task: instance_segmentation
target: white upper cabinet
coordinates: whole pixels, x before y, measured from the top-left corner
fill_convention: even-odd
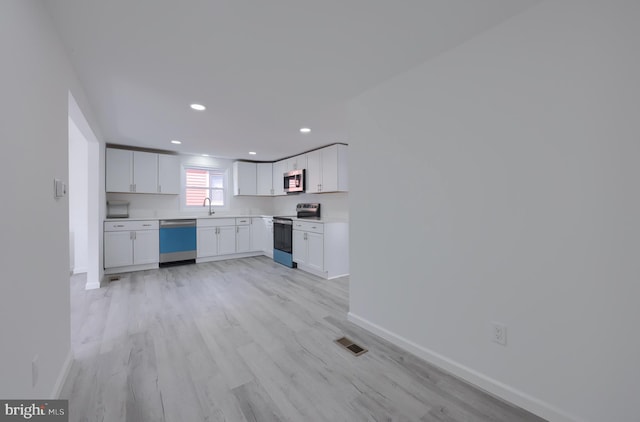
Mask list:
[[[243,195],[257,195],[257,167],[255,163],[237,161],[233,163],[234,195],[234,196]]]
[[[283,160],[273,163],[273,183],[274,195],[278,196],[281,195],[286,195],[286,192],[284,190],[284,173],[288,171],[286,166],[288,165],[287,160]]]
[[[106,192],[133,192],[133,155],[132,151],[110,148],[106,148]]]
[[[273,163],[257,163],[257,195],[266,196],[270,196],[274,194],[273,185]]]
[[[289,167],[287,171],[298,170],[307,168],[307,156],[306,154],[302,154],[288,159],[287,162],[288,160]]]
[[[180,194],[180,168],[181,162],[179,156],[175,155],[158,154],[158,193],[169,194]]]
[[[134,193],[158,193],[158,154],[146,152],[134,151],[133,154],[133,177]]]
[[[346,145],[336,144],[322,149],[322,173],[321,192],[348,191],[348,148]]]
[[[306,192],[312,193],[348,191],[348,150],[346,145],[336,144],[328,147],[307,153]]]
[[[283,164],[283,166],[284,172],[288,172],[294,170],[296,165],[294,158],[289,158],[287,159],[281,160]]]
[[[307,153],[307,167],[305,175],[306,177],[306,187],[305,191],[308,193],[316,193],[320,192],[320,187],[322,183],[322,154],[321,150],[315,150]]]
[[[153,193],[180,194],[180,160],[179,156],[111,148],[106,148],[106,192]]]
[[[302,154],[297,156],[291,157],[280,161],[284,167],[283,173],[295,170],[306,169],[307,165],[307,159],[306,154]]]
[[[278,161],[273,163],[273,176],[272,181],[273,195],[277,196],[280,195],[286,195],[284,188],[284,173],[294,170],[306,169],[307,165],[307,158],[305,153],[301,155]]]

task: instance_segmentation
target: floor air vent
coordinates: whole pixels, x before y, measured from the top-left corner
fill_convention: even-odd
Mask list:
[[[367,352],[367,350],[356,344],[351,340],[345,337],[343,337],[336,340],[334,341],[338,344],[351,352],[354,356],[359,356]]]

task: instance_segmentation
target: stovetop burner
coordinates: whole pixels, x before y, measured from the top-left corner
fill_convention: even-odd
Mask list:
[[[273,219],[284,220],[291,220],[294,218],[300,218],[312,220],[320,220],[320,203],[299,203],[296,207],[297,214],[292,216],[274,216]]]

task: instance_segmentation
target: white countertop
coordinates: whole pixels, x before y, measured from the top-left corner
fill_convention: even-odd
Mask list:
[[[268,215],[257,215],[235,214],[215,214],[210,216],[208,215],[167,215],[155,217],[140,217],[118,218],[106,218],[104,222],[125,221],[154,221],[176,219],[205,219],[238,218],[271,218],[274,216]],[[314,219],[291,217],[287,217],[293,220],[308,221],[312,221],[320,223],[332,223],[336,222],[345,223],[349,222],[347,218],[328,218]]]
[[[257,215],[235,214],[214,214],[210,216],[205,214],[205,215],[174,215],[162,215],[155,217],[140,217],[118,218],[106,218],[105,221],[141,221],[145,220],[147,221],[181,219],[201,219],[224,218],[250,218],[273,217],[266,215]]]

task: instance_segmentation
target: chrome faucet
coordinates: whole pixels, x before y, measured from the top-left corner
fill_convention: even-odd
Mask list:
[[[209,197],[206,197],[203,202],[203,206],[206,206],[207,199],[209,202],[209,215],[213,215],[215,213],[212,209],[212,205],[211,200]]]

